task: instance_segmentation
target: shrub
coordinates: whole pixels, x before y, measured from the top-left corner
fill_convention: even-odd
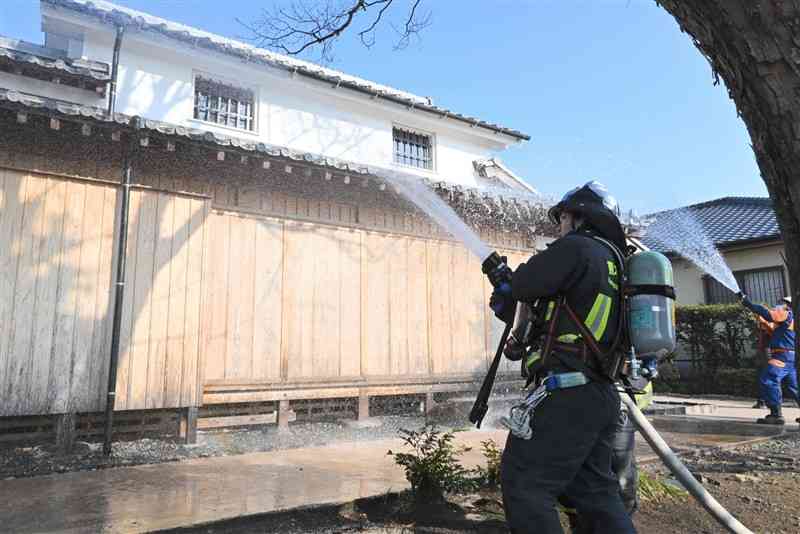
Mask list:
[[[489,439],[481,442],[482,451],[487,463],[486,467],[479,466],[476,469],[477,478],[481,485],[494,488],[500,485],[500,467],[502,454],[503,450],[498,447],[494,440]]]
[[[450,432],[443,433],[433,425],[427,425],[418,431],[400,429],[401,438],[406,446],[412,449],[412,453],[396,453],[390,450],[387,454],[392,455],[396,463],[404,467],[406,477],[410,484],[413,496],[419,502],[443,501],[446,493],[458,493],[476,489],[476,481],[469,477],[470,472],[461,466],[457,459],[468,448],[456,448],[453,444],[454,434]]]
[[[754,363],[751,352],[756,342],[755,323],[752,314],[741,305],[733,304],[729,305],[706,305],[678,306],[676,314],[677,338],[688,351],[696,370],[701,371],[709,371],[724,367],[734,368],[753,367]]]
[[[667,379],[660,375],[654,386],[656,392],[660,394],[669,393],[693,395],[701,394],[716,395],[728,395],[741,397],[754,398],[758,396],[759,390],[758,380],[759,370],[755,368],[733,368],[723,367],[711,371],[691,374],[685,377],[674,377]]]

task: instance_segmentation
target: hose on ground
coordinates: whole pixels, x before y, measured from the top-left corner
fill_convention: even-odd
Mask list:
[[[725,528],[733,534],[753,534],[753,532],[743,525],[714,498],[695,478],[678,457],[671,449],[639,409],[629,395],[622,393],[620,396],[637,428],[653,450],[676,478],[703,507]]]

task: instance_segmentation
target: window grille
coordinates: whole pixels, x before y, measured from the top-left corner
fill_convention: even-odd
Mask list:
[[[198,76],[195,79],[195,93],[194,118],[201,120],[226,126],[250,131],[254,130],[254,96],[253,91],[240,88]]]
[[[771,306],[776,304],[787,294],[782,266],[769,268],[734,272],[734,276],[743,292],[748,295],[753,302],[763,303]],[[710,276],[706,275],[704,279],[705,299],[707,304],[719,304],[732,303],[736,301],[736,295]]]
[[[433,152],[431,136],[417,133],[399,128],[393,128],[394,152],[394,163],[429,170],[433,170]]]

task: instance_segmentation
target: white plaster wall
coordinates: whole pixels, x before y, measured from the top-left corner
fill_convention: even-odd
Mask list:
[[[784,248],[780,245],[769,245],[760,247],[724,252],[723,256],[726,262],[733,271],[737,271],[773,267],[782,267],[783,263],[780,253]],[[703,273],[684,259],[676,259],[672,261],[675,278],[675,285],[678,303],[683,305],[704,304],[704,292],[702,279]],[[788,278],[785,279],[788,285]]]
[[[375,166],[394,167],[438,181],[443,180],[468,186],[477,186],[478,179],[472,163],[475,159],[487,158],[513,141],[508,137],[419,111],[409,111],[404,107],[341,88],[332,90],[330,85],[263,65],[248,64],[218,53],[192,48],[185,44],[151,34],[138,34],[134,31],[125,35],[121,52],[117,104],[117,111],[184,125]],[[193,119],[193,78],[198,72],[254,89],[257,101],[256,132],[249,132],[207,124]],[[392,125],[404,126],[434,135],[435,170],[431,171],[394,166],[392,159]],[[84,54],[89,59],[111,62],[114,36],[108,27],[87,27],[84,37]]]

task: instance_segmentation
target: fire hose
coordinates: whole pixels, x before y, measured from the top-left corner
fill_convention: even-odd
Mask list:
[[[683,486],[709,513],[721,525],[733,534],[754,534],[742,524],[715,499],[697,480],[663,439],[639,409],[629,395],[622,393],[621,398],[638,430],[661,460],[670,471]]]

